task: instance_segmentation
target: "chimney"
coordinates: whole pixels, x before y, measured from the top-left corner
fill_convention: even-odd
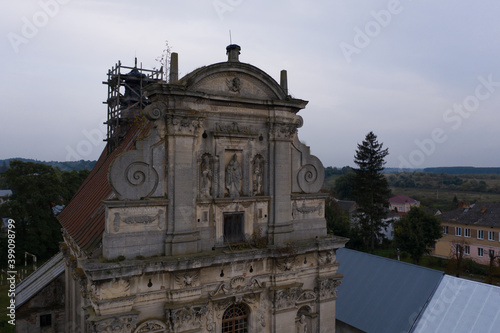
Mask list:
[[[239,62],[239,56],[241,48],[241,47],[235,44],[231,44],[226,47],[226,53],[228,56],[228,62]]]
[[[178,81],[178,54],[175,52],[174,51],[171,55],[170,62],[170,68],[169,79],[169,83],[176,83],[174,82]]]
[[[283,89],[286,95],[288,95],[287,78],[287,72],[286,70],[282,70],[280,76],[280,85],[282,89]]]

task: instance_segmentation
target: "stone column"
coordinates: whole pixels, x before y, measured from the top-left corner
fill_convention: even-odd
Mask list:
[[[202,123],[202,119],[195,116],[187,116],[167,115],[168,155],[168,194],[170,205],[167,221],[168,227],[165,251],[167,255],[178,255],[198,252],[198,242],[199,238],[198,231],[195,231],[196,227],[195,205],[197,184],[196,177],[198,166],[194,148]]]

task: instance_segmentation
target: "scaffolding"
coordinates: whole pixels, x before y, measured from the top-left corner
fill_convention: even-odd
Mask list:
[[[102,82],[108,86],[108,95],[107,100],[102,103],[107,104],[107,120],[105,123],[107,126],[107,150],[108,154],[114,150],[119,145],[130,125],[140,114],[142,110],[149,102],[143,91],[143,87],[151,83],[156,82],[163,81],[163,67],[158,70],[154,69],[145,69],[137,67],[137,59],[136,57],[134,67],[123,66],[120,61],[107,72],[107,81]]]

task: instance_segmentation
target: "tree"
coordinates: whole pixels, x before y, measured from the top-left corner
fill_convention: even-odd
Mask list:
[[[23,259],[25,251],[35,254],[39,260],[47,259],[59,251],[59,243],[62,239],[59,223],[56,219],[52,210],[52,206],[63,204],[72,197],[81,184],[89,171],[71,172],[61,171],[48,165],[30,162],[12,161],[9,168],[3,175],[8,186],[13,193],[9,200],[0,206],[0,216],[14,219],[16,228],[16,258],[19,262]],[[7,243],[0,239],[0,248],[2,259],[7,252],[6,247]]]
[[[350,172],[340,176],[335,180],[334,189],[335,192],[340,200],[351,199],[352,197],[352,191],[354,184],[354,172]]]
[[[449,266],[450,273],[455,272],[455,277],[460,277],[463,268],[464,258],[465,246],[469,246],[469,242],[464,239],[461,240],[453,241],[452,240],[450,250],[450,255],[451,259],[448,266]]]
[[[433,245],[437,239],[441,238],[442,234],[442,229],[440,221],[433,215],[426,213],[421,207],[412,207],[408,213],[402,217],[399,221],[395,222],[395,246],[403,251],[407,252],[410,256],[415,264],[419,264],[420,261],[423,255],[430,252],[429,247]]]
[[[349,216],[341,210],[337,202],[336,202],[331,195],[325,202],[325,218],[327,222],[327,228],[328,232],[338,236],[349,237],[349,231],[350,227],[349,222]]]
[[[383,221],[387,214],[388,200],[390,193],[386,177],[381,173],[384,168],[385,162],[384,158],[388,155],[388,149],[383,149],[383,144],[377,141],[377,137],[373,132],[369,132],[366,136],[362,144],[358,144],[356,153],[354,157],[354,162],[359,167],[354,169],[354,185],[352,194],[358,206],[358,210],[356,216],[359,222],[360,228],[365,245],[373,251],[375,247],[375,241],[380,237],[382,237],[381,228],[387,226]]]

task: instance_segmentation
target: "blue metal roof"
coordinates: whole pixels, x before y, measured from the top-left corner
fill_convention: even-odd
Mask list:
[[[425,333],[429,332],[444,333],[450,332],[457,333],[481,332],[482,333],[495,333],[500,331],[500,287],[454,277],[446,275],[443,279],[431,300],[415,326],[413,333]]]
[[[416,319],[437,288],[443,276],[443,272],[348,249],[342,248],[337,251],[337,259],[340,264],[339,270],[344,276],[341,284],[338,288],[338,297],[336,307],[336,319],[369,333],[392,333],[409,332]]]
[[[38,269],[16,285],[16,310],[20,307],[44,288],[57,277],[65,271],[65,264],[62,252],[59,252],[51,258]]]

